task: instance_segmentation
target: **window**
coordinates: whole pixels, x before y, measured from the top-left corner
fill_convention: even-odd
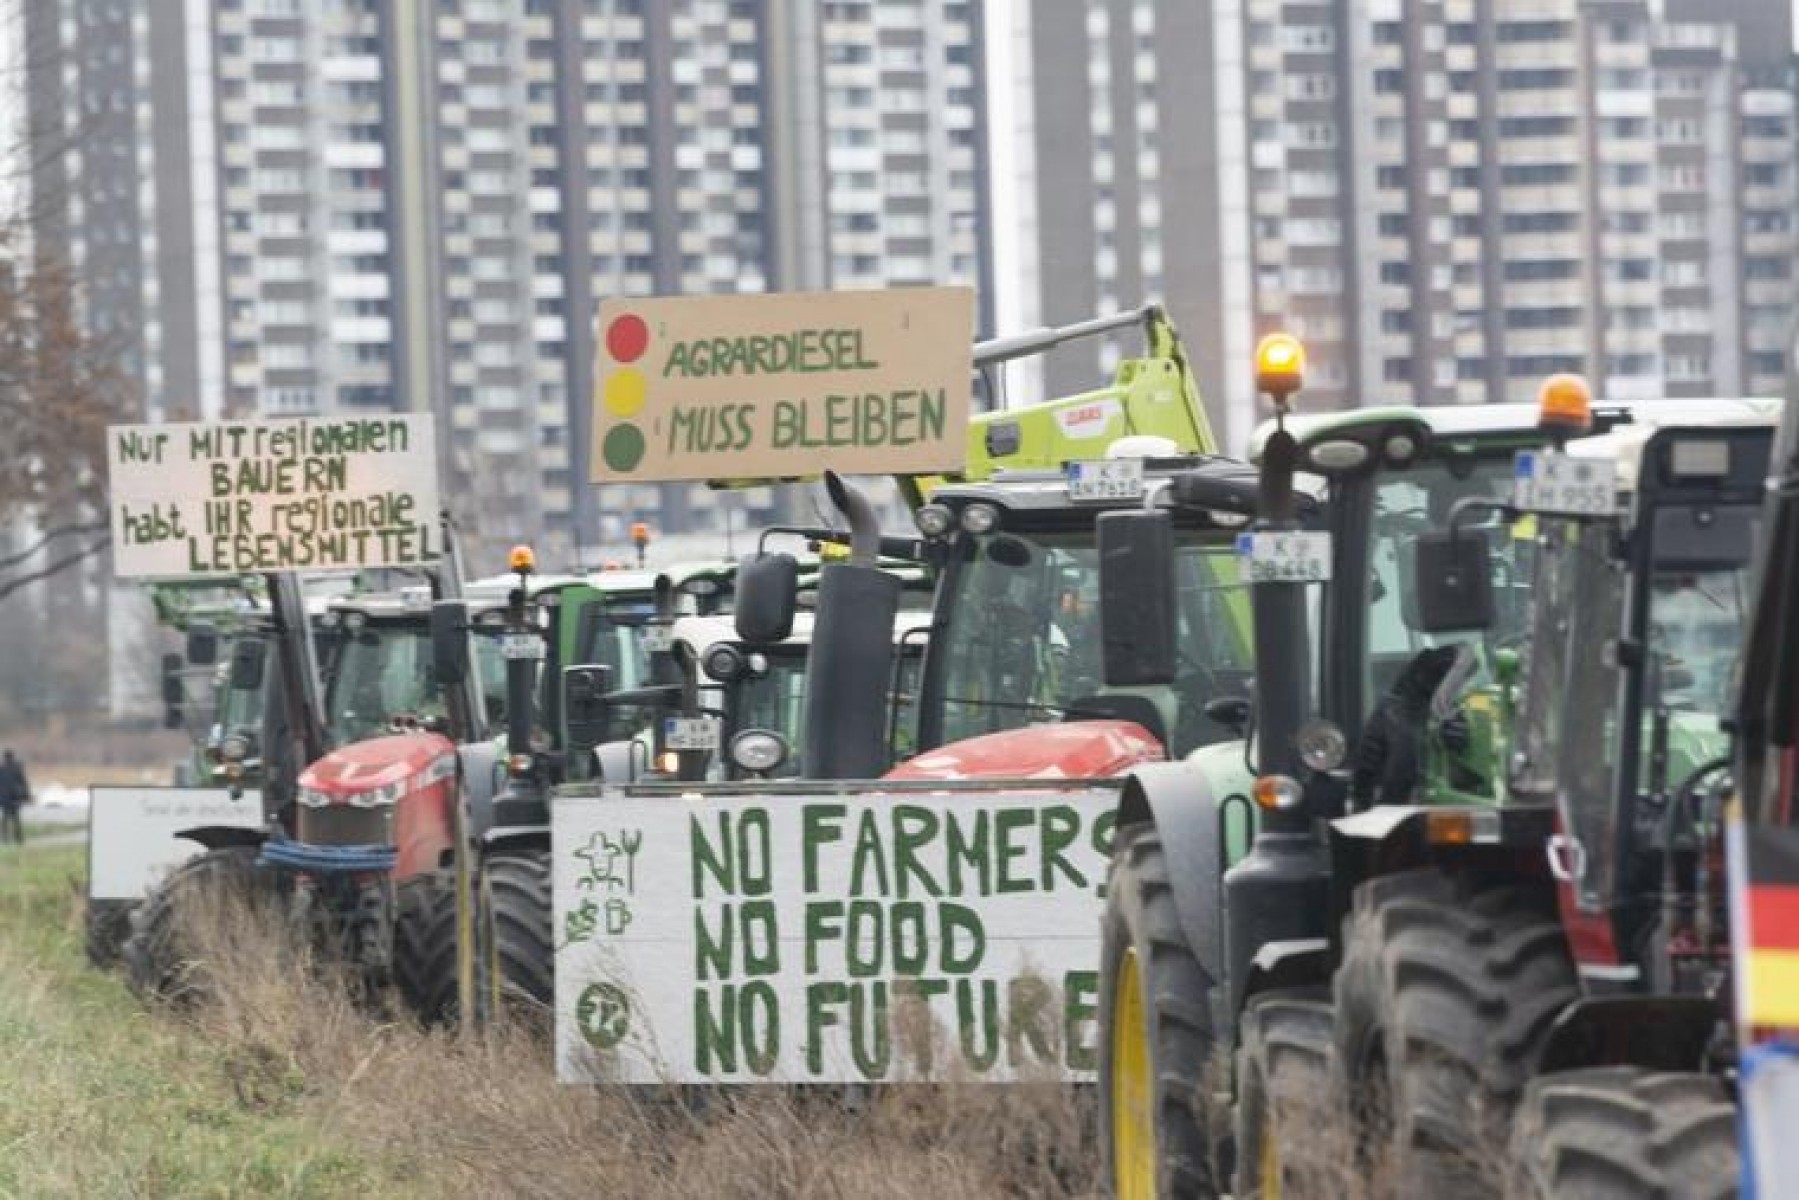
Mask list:
[[[1516,260],[1505,263],[1503,274],[1507,282],[1531,282],[1566,280],[1578,278],[1580,263],[1570,260]]]

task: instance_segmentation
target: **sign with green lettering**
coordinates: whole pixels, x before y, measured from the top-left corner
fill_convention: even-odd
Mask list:
[[[828,465],[843,473],[944,472],[964,466],[974,327],[973,290],[960,287],[610,300],[601,303],[597,323],[592,464],[593,482],[806,477]]]
[[[558,1074],[569,1082],[689,1083],[1002,1082],[1024,1079],[1088,1080],[1094,1071],[1100,919],[1116,795],[1113,789],[1078,784],[1012,793],[850,795],[796,788],[793,795],[558,797],[553,806]]]
[[[119,426],[108,429],[110,505],[116,573],[123,578],[237,575],[272,571],[418,566],[435,561],[441,553],[433,419],[421,413],[372,417]]]

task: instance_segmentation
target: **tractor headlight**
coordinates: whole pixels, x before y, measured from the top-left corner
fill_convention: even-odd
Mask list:
[[[234,733],[223,738],[218,747],[218,757],[220,761],[228,763],[241,763],[250,757],[251,746],[249,737],[240,733]]]
[[[999,525],[999,512],[993,505],[982,503],[973,503],[964,508],[961,515],[961,526],[966,532],[978,535],[990,532]]]
[[[721,644],[712,647],[704,655],[702,667],[708,678],[721,683],[733,682],[744,674],[747,663],[744,655],[735,645]]]
[[[774,731],[752,729],[742,731],[733,737],[729,745],[729,757],[734,765],[753,774],[764,775],[780,767],[788,759],[788,747],[782,736]]]
[[[1329,772],[1339,767],[1347,756],[1347,742],[1340,728],[1328,720],[1318,719],[1306,723],[1297,732],[1296,745],[1302,761],[1311,769],[1318,772]]]
[[[940,504],[926,504],[917,510],[914,516],[915,524],[921,534],[930,539],[941,538],[948,535],[955,525],[955,516],[947,506]]]

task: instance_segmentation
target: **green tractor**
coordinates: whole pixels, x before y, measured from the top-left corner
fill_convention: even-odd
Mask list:
[[[1519,653],[1526,643],[1538,547],[1528,525],[1505,519],[1518,453],[1542,443],[1535,406],[1365,410],[1303,419],[1285,415],[1304,357],[1296,342],[1273,337],[1259,355],[1260,379],[1282,416],[1261,440],[1261,511],[1242,547],[1255,590],[1256,700],[1241,713],[1247,739],[1208,747],[1180,764],[1139,768],[1122,789],[1103,936],[1100,1069],[1105,1149],[1120,1196],[1268,1195],[1309,1184],[1287,1148],[1310,1145],[1396,1195],[1460,1194],[1466,1168],[1523,1087],[1542,1027],[1573,997],[1571,971],[1553,914],[1514,906],[1525,864],[1543,874],[1547,824],[1509,801]],[[1417,575],[1442,561],[1430,537],[1455,516],[1481,550],[1453,578],[1487,582],[1488,609],[1478,631],[1447,628],[1427,608]],[[1114,552],[1103,552],[1112,588],[1152,587],[1170,571],[1151,534],[1121,535]],[[1597,408],[1597,427],[1753,414],[1749,404],[1655,403]],[[1108,679],[1128,680],[1177,659],[1180,640],[1165,622],[1138,621],[1136,654],[1108,663]],[[1308,475],[1323,480],[1322,527],[1301,520],[1296,484]],[[1443,872],[1436,856],[1515,865],[1516,875]],[[1340,1147],[1323,1144],[1337,1116],[1356,1122]],[[1106,649],[1134,632],[1106,612]],[[1174,515],[1150,510],[1129,519],[1151,529]],[[1307,1098],[1312,1111],[1282,1112],[1281,1096]]]

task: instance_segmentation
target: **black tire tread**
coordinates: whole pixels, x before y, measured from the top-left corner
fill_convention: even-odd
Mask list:
[[[407,1008],[422,1025],[435,1026],[454,1020],[458,1003],[458,959],[455,869],[442,868],[413,876],[397,885],[392,969],[394,984]]]
[[[106,970],[118,965],[122,957],[124,945],[130,936],[132,917],[136,902],[128,900],[98,900],[89,898],[84,907],[84,949],[88,962],[96,968]]]
[[[1342,960],[1334,981],[1337,1104],[1343,1112],[1365,1111],[1366,1096],[1383,1095],[1391,1101],[1392,1136],[1385,1146],[1370,1146],[1401,1193],[1481,1194],[1499,1190],[1511,1118],[1555,1018],[1579,992],[1552,899],[1534,888],[1429,868],[1380,877],[1358,887],[1344,931]],[[1381,1030],[1388,1067],[1384,1082],[1358,1078],[1364,1039]],[[1371,1143],[1382,1131],[1363,1125],[1357,1141]]]
[[[554,1000],[553,906],[550,857],[547,850],[493,857],[484,864],[484,892],[487,899],[490,944],[497,963],[499,996],[503,1007],[546,1022]]]
[[[198,889],[222,889],[243,901],[268,900],[277,894],[283,885],[275,873],[256,867],[260,847],[235,845],[206,850],[172,871],[131,913],[131,932],[122,949],[128,987],[139,999],[189,1003],[205,996],[205,982],[196,976],[196,964],[181,945],[179,920],[182,898]]]
[[[1215,1133],[1208,1129],[1211,1103],[1205,1078],[1214,1043],[1208,999],[1213,983],[1186,941],[1176,913],[1166,854],[1155,828],[1145,826],[1123,832],[1115,849],[1108,884],[1104,931],[1108,942],[1124,939],[1135,946],[1144,975],[1143,986],[1155,1073],[1155,1111],[1159,1192],[1172,1200],[1215,1195]],[[1110,1058],[1114,974],[1123,954],[1109,945],[1102,954],[1100,1017],[1102,1127],[1108,1164],[1112,1161]]]
[[[1515,1200],[1725,1200],[1736,1195],[1739,1176],[1737,1112],[1718,1079],[1699,1074],[1657,1072],[1629,1065],[1573,1070],[1542,1077],[1531,1084],[1520,1106],[1513,1137],[1508,1195]]]
[[[1264,1117],[1272,1111],[1272,1126],[1281,1143],[1282,1195],[1329,1195],[1340,1180],[1343,1166],[1327,1136],[1333,1118],[1327,1107],[1333,1025],[1330,1004],[1317,989],[1299,991],[1270,993],[1251,1002],[1240,1025],[1237,1078],[1239,1100],[1236,1115],[1236,1200],[1255,1200],[1262,1195],[1260,1145],[1270,1123]]]

